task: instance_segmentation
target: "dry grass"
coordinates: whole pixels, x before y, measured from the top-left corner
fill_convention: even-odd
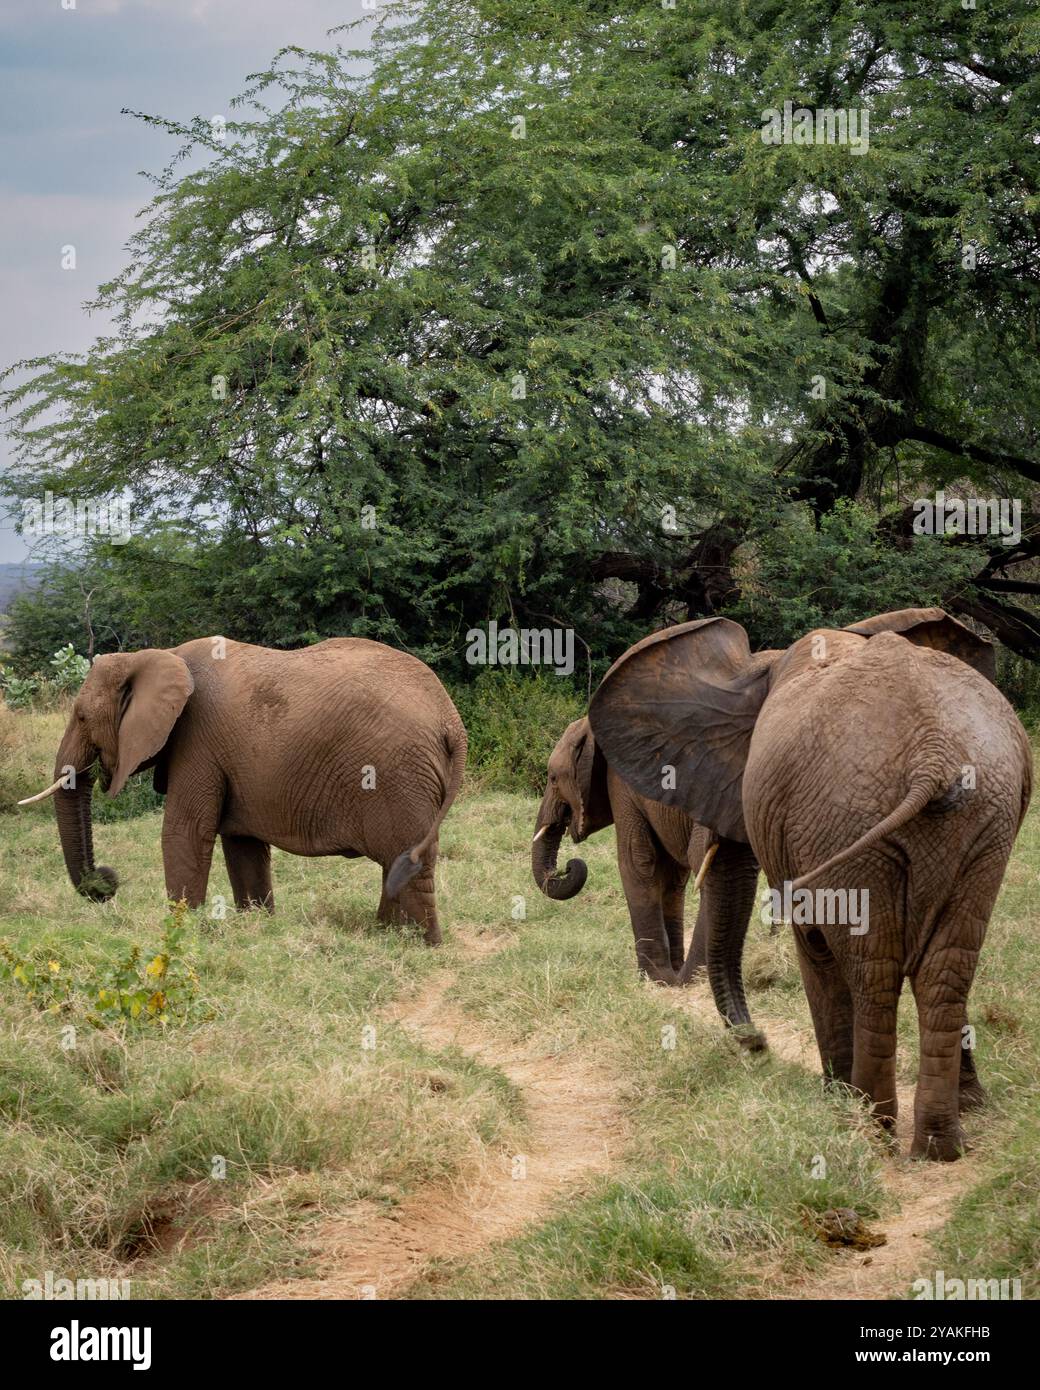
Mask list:
[[[490,1192],[475,1239],[420,1244],[394,1277],[397,1297],[488,1297],[773,1297],[827,1275],[837,1257],[810,1236],[803,1213],[848,1205],[882,1228],[913,1195],[890,1183],[891,1159],[852,1099],[825,1094],[803,1060],[809,1019],[788,942],[753,923],[747,961],[753,1008],[793,1048],[751,1058],[733,1048],[703,1000],[639,983],[609,831],[583,848],[591,876],[579,899],[554,905],[532,887],[527,856],[535,799],[486,793],[463,798],[446,822],[438,878],[446,947],[431,953],[414,934],[377,925],[378,868],[366,862],[274,857],[278,916],[194,917],[188,947],[210,1016],[162,1030],[133,1026],[95,1031],[82,1021],[82,988],[136,944],[154,951],[164,911],[157,813],[97,826],[98,856],[121,872],[121,894],[102,907],[75,896],[66,880],[49,807],[0,816],[0,933],[21,956],[57,961],[74,985],[70,1014],[41,1013],[13,980],[0,980],[0,1286],[15,1297],[24,1278],[129,1276],[136,1295],[212,1297],[297,1280],[329,1284],[375,1219],[399,1234],[426,1210],[457,1217],[450,1195]],[[1040,1013],[1031,985],[1040,964],[1033,909],[1040,855],[1035,813],[1015,850],[973,998],[981,1071],[993,1102],[968,1122],[975,1149],[965,1164],[967,1195],[938,1232],[938,1255],[921,1240],[923,1273],[940,1261],[948,1277],[1030,1276],[1040,1262],[1036,1175]],[[577,1157],[576,1180],[536,1192],[518,1227],[506,1221],[507,1189],[486,1180],[519,1152],[552,1153],[543,1126],[565,1087],[590,1153],[603,1140],[595,1106],[607,1103],[614,1135],[605,1164]],[[43,784],[64,722],[62,715],[0,715],[0,787],[8,798]],[[913,1076],[916,1029],[909,1004],[901,1021],[904,1080]],[[218,860],[210,892],[230,894]],[[76,1025],[75,1046],[64,1050],[62,1027]]]

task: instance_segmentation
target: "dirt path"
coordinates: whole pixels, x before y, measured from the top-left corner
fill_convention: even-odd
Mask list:
[[[866,1254],[852,1250],[836,1250],[824,1271],[786,1284],[778,1297],[803,1300],[887,1299],[904,1297],[915,1277],[929,1272],[930,1250],[928,1238],[946,1223],[958,1198],[972,1186],[977,1177],[969,1158],[951,1164],[911,1161],[906,1156],[912,1136],[914,1085],[902,1083],[897,1085],[898,1108],[897,1128],[898,1156],[884,1162],[882,1174],[885,1189],[894,1200],[895,1213],[870,1223],[872,1229],[885,1233],[887,1242]],[[812,1032],[786,1020],[754,1011],[755,1021],[763,1028],[773,1054],[817,1072],[820,1059]],[[673,1003],[714,1027],[721,1026],[707,981],[668,994]]]
[[[438,973],[416,996],[392,1007],[385,1016],[403,1026],[424,1046],[439,1049],[453,1045],[504,1074],[523,1094],[529,1134],[522,1154],[490,1150],[453,1184],[427,1185],[390,1212],[371,1203],[358,1203],[347,1215],[326,1223],[313,1240],[319,1254],[317,1278],[268,1285],[243,1296],[252,1299],[331,1299],[392,1298],[436,1259],[468,1255],[519,1233],[526,1226],[546,1216],[560,1196],[574,1194],[584,1182],[608,1169],[626,1137],[615,1080],[574,1054],[550,1055],[536,1048],[503,1046],[486,1028],[465,1014],[446,997],[457,975],[450,969]],[[487,939],[463,938],[463,947],[470,956],[488,953]]]

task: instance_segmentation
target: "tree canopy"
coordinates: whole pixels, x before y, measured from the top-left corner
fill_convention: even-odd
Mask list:
[[[1040,285],[1040,22],[1026,0],[911,5],[892,0],[793,6],[769,0],[643,0],[620,8],[591,0],[413,0],[384,9],[364,50],[286,51],[248,86],[225,129],[142,116],[182,138],[182,153],[161,176],[124,273],[97,297],[119,326],[79,360],[61,354],[22,365],[5,392],[17,454],[10,485],[19,497],[129,495],[136,534],[121,548],[96,537],[61,584],[71,612],[77,587],[111,609],[101,642],[178,642],[205,629],[279,646],[346,632],[385,639],[449,667],[461,663],[466,628],[490,619],[564,623],[604,662],[653,625],[722,611],[746,618],[757,642],[787,641],[801,620],[935,601],[986,626],[1018,654],[1040,657],[1036,570],[1040,532],[1030,500],[1040,480],[1036,340]],[[1022,499],[1022,538],[916,536],[910,503],[937,490]],[[869,112],[869,145],[767,142],[762,128],[785,103],[810,112]]]

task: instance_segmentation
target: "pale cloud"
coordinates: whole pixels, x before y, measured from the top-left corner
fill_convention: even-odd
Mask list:
[[[0,265],[0,365],[55,351],[81,352],[110,325],[82,307],[125,263],[124,245],[135,229],[135,214],[150,201],[152,186],[136,176],[141,169],[161,170],[176,147],[168,137],[119,113],[123,107],[184,119],[227,111],[248,73],[262,69],[282,46],[324,49],[328,29],[366,15],[360,0],[76,0],[76,10],[62,10],[60,0],[2,0],[0,7]],[[0,561],[21,558],[26,547],[0,519]],[[61,248],[71,243],[78,250],[76,271],[61,270]],[[347,47],[363,47],[364,30],[346,38]],[[6,463],[6,443],[0,435],[0,471]]]

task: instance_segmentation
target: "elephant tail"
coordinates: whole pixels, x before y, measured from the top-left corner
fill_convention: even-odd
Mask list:
[[[392,866],[386,880],[385,891],[387,898],[396,898],[404,888],[421,870],[425,855],[437,837],[442,822],[454,801],[461,786],[465,768],[468,741],[466,732],[460,721],[457,726],[447,730],[446,738],[450,759],[449,769],[441,805],[428,832],[420,842],[397,857]]]
[[[804,887],[814,879],[868,850],[921,813],[931,802],[936,802],[938,809],[954,808],[969,793],[955,780],[951,783],[949,770],[941,770],[934,762],[919,771],[914,777],[906,795],[896,808],[849,846],[792,882],[792,892]]]

